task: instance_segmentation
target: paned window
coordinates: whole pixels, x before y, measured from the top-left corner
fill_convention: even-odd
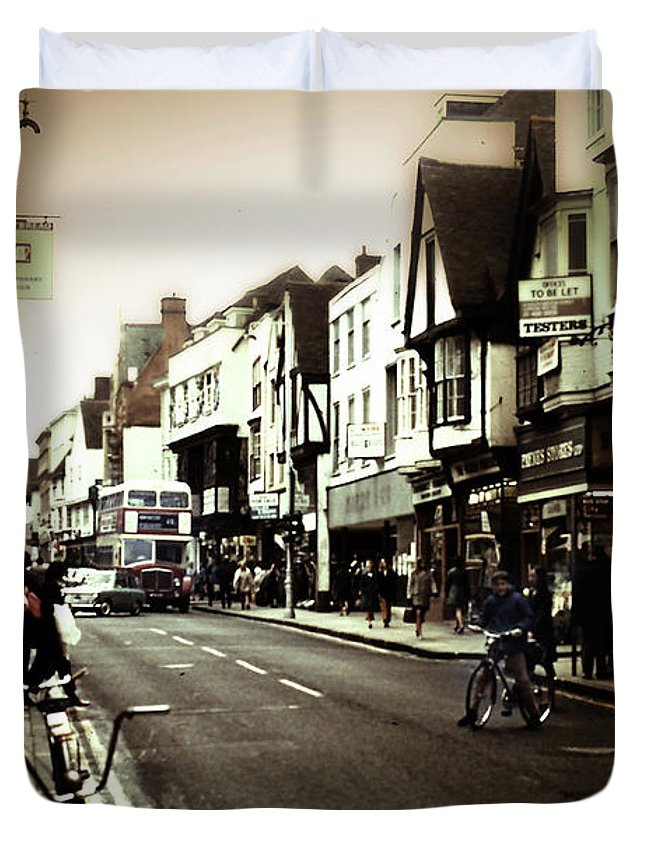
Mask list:
[[[433,422],[438,425],[465,419],[467,410],[467,395],[466,366],[467,358],[465,337],[461,335],[437,340],[434,346],[434,377],[432,393],[433,407]]]
[[[340,369],[340,322],[338,318],[332,322],[332,374],[338,373]]]
[[[347,313],[347,365],[352,366],[355,361],[355,329],[354,308],[351,308]]]
[[[519,354],[517,358],[517,406],[519,411],[534,407],[539,404],[543,385],[542,378],[537,375],[537,351],[533,349]]]
[[[258,358],[253,362],[252,371],[252,409],[255,410],[261,405],[261,367],[260,358]]]
[[[261,475],[261,437],[259,423],[251,428],[250,439],[250,449],[249,470],[250,480],[257,480]]]
[[[362,323],[362,331],[361,335],[362,339],[362,359],[369,357],[371,344],[370,333],[370,323],[371,301],[369,297],[361,303]]]

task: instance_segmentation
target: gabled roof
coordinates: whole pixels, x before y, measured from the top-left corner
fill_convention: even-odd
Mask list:
[[[266,284],[250,289],[229,308],[253,308],[258,315],[279,306],[283,300],[285,291],[289,285],[312,284],[313,280],[297,265],[280,274]]]
[[[506,292],[521,174],[520,169],[488,166],[454,164],[423,158],[419,162],[419,182],[431,207],[437,237],[444,263],[451,300],[457,313],[463,313],[500,300]],[[421,222],[416,222],[414,231],[421,227]]]
[[[291,311],[294,329],[294,340],[297,353],[297,366],[302,373],[328,373],[329,332],[327,308],[329,301],[353,279],[339,267],[335,266],[325,272],[319,281],[307,287],[288,287],[291,300]]]

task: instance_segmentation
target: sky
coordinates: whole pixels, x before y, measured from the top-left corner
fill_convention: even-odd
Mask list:
[[[634,4],[618,1],[609,8],[604,0],[542,0],[538,6],[506,0],[483,4],[470,0],[449,4],[419,4],[417,0],[398,0],[396,4],[378,4],[340,0],[275,0],[270,4],[249,0],[244,4],[203,4],[197,0],[163,5],[114,0],[107,4],[89,4],[84,0],[35,0],[4,11],[0,117],[3,132],[2,187],[4,288],[0,288],[0,314],[3,319],[2,376],[6,402],[0,422],[3,456],[2,516],[8,533],[4,555],[11,601],[18,601],[17,570],[22,564],[26,459],[34,431],[48,420],[60,400],[65,407],[91,391],[89,378],[55,395],[44,389],[48,403],[26,423],[26,385],[22,362],[23,345],[14,288],[16,179],[21,152],[16,118],[18,91],[38,85],[38,27],[59,32],[265,34],[325,28],[347,33],[377,32],[394,43],[400,33],[460,33],[467,29],[470,36],[524,32],[572,32],[595,28],[603,55],[603,85],[612,92],[619,177],[619,295],[615,349],[614,461],[616,474],[614,551],[618,697],[616,770],[608,789],[590,800],[561,807],[534,807],[518,804],[374,816],[375,836],[383,846],[395,849],[425,837],[430,844],[481,843],[491,826],[498,826],[530,852],[543,849],[544,833],[532,833],[539,824],[562,847],[604,852],[623,837],[636,837],[641,795],[642,739],[640,732],[641,685],[636,675],[642,641],[636,600],[640,593],[640,548],[634,534],[642,525],[643,455],[640,440],[639,398],[643,303],[640,213],[642,190],[642,135],[640,128],[642,30]],[[99,851],[114,849],[115,838],[137,839],[142,832],[158,851],[175,850],[185,842],[187,828],[193,837],[230,838],[239,850],[253,849],[271,837],[282,851],[300,850],[305,836],[309,850],[327,850],[331,842],[343,850],[366,842],[364,816],[323,813],[190,814],[190,827],[172,814],[110,813],[107,832],[96,834],[96,812],[74,815],[73,837]],[[69,846],[69,831],[52,832],[52,811],[24,794],[26,784],[21,767],[20,736],[3,744],[2,789],[5,837],[25,837],[25,826],[36,825],[52,851]],[[20,616],[19,609],[1,621],[4,647],[12,651],[5,659],[5,682],[18,684]],[[3,704],[2,719],[6,731],[20,731],[22,716],[17,696]],[[88,363],[82,377],[112,369],[113,352],[92,360],[86,346],[80,357]],[[130,268],[148,288],[152,259],[149,251],[130,258]],[[104,332],[114,327],[114,312],[85,303],[92,321],[98,317]],[[128,320],[156,321],[156,310],[146,296]],[[160,293],[186,279],[166,266],[158,273]],[[189,319],[195,323],[203,316],[197,302],[189,295]],[[233,271],[216,286],[247,281]],[[73,347],[76,330],[63,325],[66,346]],[[304,267],[315,276],[315,258],[297,257]],[[32,317],[31,322],[47,335],[47,318]],[[103,266],[94,263],[91,277],[96,283]],[[102,288],[110,290],[116,277],[104,276]],[[348,245],[346,266],[360,246]],[[57,233],[57,247],[63,240],[68,218]],[[457,749],[455,758],[467,767],[467,755]],[[94,200],[94,217],[102,215],[100,200]],[[80,287],[88,290],[79,259]],[[257,271],[260,282],[268,277],[264,267]],[[360,234],[358,243],[371,242],[370,235]]]
[[[242,293],[298,263],[315,280],[334,263],[353,274],[355,257],[366,244],[368,253],[383,254],[405,234],[412,211],[400,208],[414,175],[403,163],[431,128],[435,93],[339,94],[310,96],[297,93],[64,93],[35,90],[28,93],[30,115],[40,124],[40,135],[23,129],[17,203],[20,214],[55,216],[53,294],[51,300],[20,299],[18,305],[25,358],[29,442],[58,414],[92,391],[93,376],[111,372],[115,360],[119,322],[157,322],[161,296],[175,294],[186,297],[189,322],[196,323],[235,300]]]

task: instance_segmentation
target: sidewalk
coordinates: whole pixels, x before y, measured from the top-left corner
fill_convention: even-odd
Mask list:
[[[193,609],[225,616],[259,620],[300,630],[323,634],[434,659],[480,659],[484,649],[484,637],[479,633],[467,630],[461,635],[454,633],[452,622],[426,622],[423,628],[423,638],[417,639],[415,635],[415,625],[403,623],[403,607],[395,607],[391,624],[386,630],[377,614],[372,629],[369,629],[363,612],[356,612],[344,617],[336,612],[321,612],[295,607],[293,618],[288,616],[284,607],[257,607],[251,605],[252,610],[242,611],[237,601],[230,609],[224,610],[217,601],[210,608],[206,601],[194,599],[191,605]],[[580,660],[577,660],[576,675],[572,675],[571,646],[559,646],[559,658],[555,665],[560,691],[614,703],[614,680],[599,681],[582,679]]]

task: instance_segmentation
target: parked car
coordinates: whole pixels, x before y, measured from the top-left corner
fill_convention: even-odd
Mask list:
[[[64,590],[65,598],[73,611],[91,611],[103,616],[107,616],[114,612],[126,612],[135,616],[140,614],[145,600],[145,593],[139,586],[136,578],[124,571],[97,569],[76,569],[68,571],[68,584]]]

